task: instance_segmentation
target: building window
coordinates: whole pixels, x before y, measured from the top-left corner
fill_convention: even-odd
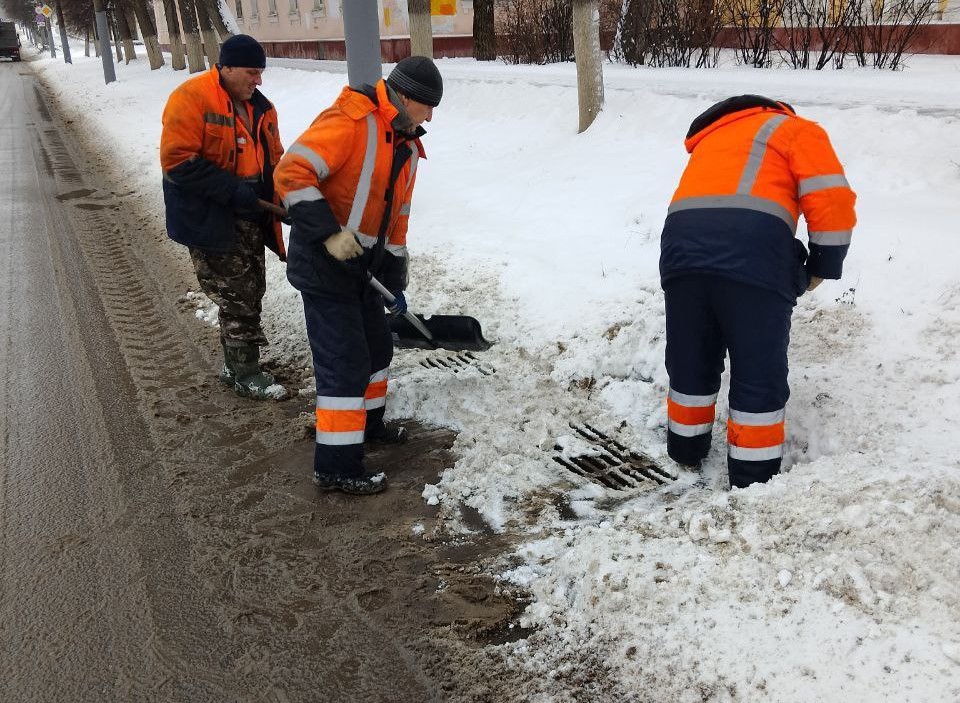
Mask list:
[[[298,0],[289,0],[289,15],[298,15],[299,11]]]
[[[277,11],[276,0],[268,0],[268,15],[272,17],[277,17]]]
[[[250,4],[250,10],[251,20],[253,21],[258,19],[258,0],[249,0]]]
[[[241,0],[236,0],[236,19],[241,22],[243,21],[243,13],[242,4]]]
[[[321,17],[325,15],[325,9],[323,0],[313,0],[313,5],[312,9],[313,15]]]

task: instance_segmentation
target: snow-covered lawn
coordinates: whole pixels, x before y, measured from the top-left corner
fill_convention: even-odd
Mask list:
[[[529,638],[505,646],[517,665],[543,674],[542,700],[558,700],[585,647],[599,654],[637,701],[960,701],[960,464],[956,427],[960,412],[960,245],[960,59],[916,56],[901,73],[759,71],[735,67],[703,71],[605,67],[607,106],[589,131],[578,137],[574,66],[518,67],[443,59],[446,91],[424,141],[429,159],[420,166],[409,239],[413,257],[409,303],[419,313],[467,313],[480,319],[495,346],[478,357],[492,374],[471,366],[456,374],[423,367],[427,352],[399,352],[387,412],[457,429],[456,461],[423,499],[440,503],[454,531],[461,503],[478,510],[494,529],[517,534],[519,547],[497,574],[529,590],[532,600],[521,624],[535,628]],[[786,100],[827,128],[858,197],[859,224],[841,282],[828,282],[801,300],[794,316],[786,473],[767,485],[731,491],[725,487],[724,404],[704,474],[682,473],[665,485],[614,492],[579,477],[553,459],[598,451],[570,426],[585,422],[676,472],[665,456],[664,305],[657,277],[660,228],[685,160],[682,141],[690,121],[718,98],[749,92]],[[169,91],[188,76],[170,69],[150,72],[145,60],[117,68],[119,83],[103,86],[100,62],[75,47],[73,67],[47,58],[33,62],[68,112],[109,150],[148,206],[162,208],[158,154],[161,112]],[[272,61],[262,90],[279,108],[281,133],[288,146],[346,82],[343,67]],[[265,305],[276,353],[304,358],[307,349],[299,298],[274,260]]]

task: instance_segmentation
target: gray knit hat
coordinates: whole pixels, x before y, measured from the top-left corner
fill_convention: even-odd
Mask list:
[[[386,79],[387,83],[398,92],[417,102],[433,107],[439,105],[443,91],[442,77],[437,67],[430,58],[422,56],[411,56],[400,61]]]

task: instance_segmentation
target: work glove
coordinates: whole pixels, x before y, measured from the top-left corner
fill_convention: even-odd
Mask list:
[[[351,229],[343,227],[340,231],[328,237],[323,243],[324,246],[331,256],[339,261],[346,261],[360,256],[363,252],[362,247]]]
[[[811,276],[810,281],[807,287],[807,292],[812,291],[823,282],[823,278],[815,276]]]
[[[385,306],[390,313],[394,315],[401,315],[407,312],[408,308],[403,291],[392,292],[394,298],[394,302],[387,305],[385,300]]]
[[[231,198],[231,204],[235,210],[246,211],[256,211],[260,209],[259,198],[256,189],[248,183],[244,182],[239,182]]]

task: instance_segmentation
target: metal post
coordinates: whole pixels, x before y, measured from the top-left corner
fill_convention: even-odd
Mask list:
[[[380,46],[378,0],[348,0],[343,3],[343,14],[346,50],[348,67],[348,81],[351,87],[357,88],[365,84],[375,85],[382,78],[382,67]]]
[[[101,54],[105,83],[108,84],[116,81],[116,76],[112,53],[112,48],[110,44],[110,31],[108,27],[107,15],[104,9],[102,0],[94,0],[95,17],[98,39],[101,49]]]

